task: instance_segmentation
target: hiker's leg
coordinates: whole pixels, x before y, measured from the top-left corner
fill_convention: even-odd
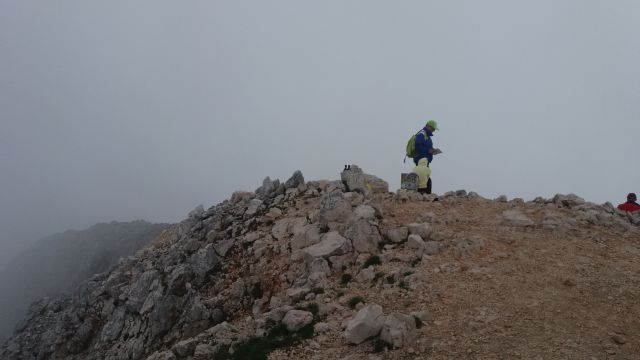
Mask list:
[[[431,177],[430,177],[427,182],[426,192],[427,194],[431,194],[432,192],[432,182]]]

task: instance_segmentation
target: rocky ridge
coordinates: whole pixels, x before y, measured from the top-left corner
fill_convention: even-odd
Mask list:
[[[299,171],[284,183],[267,178],[255,192],[235,192],[230,199],[206,210],[202,206],[134,256],[123,259],[115,269],[92,278],[80,292],[71,297],[34,302],[27,317],[0,350],[1,359],[190,359],[265,358],[363,359],[380,358],[483,358],[502,353],[515,358],[532,354],[546,357],[547,348],[536,348],[535,337],[570,325],[583,330],[593,324],[565,322],[549,329],[549,320],[536,318],[552,311],[560,319],[560,307],[579,300],[561,292],[576,291],[599,298],[606,295],[591,285],[602,281],[597,269],[606,269],[616,287],[611,290],[627,313],[640,315],[638,305],[633,305],[638,293],[637,279],[630,278],[640,257],[640,217],[618,212],[611,204],[596,205],[573,195],[557,195],[551,199],[538,198],[531,202],[503,197],[491,200],[463,190],[446,193],[433,203],[435,196],[403,191],[388,193],[388,184],[353,165],[341,173],[341,181],[306,181]],[[640,330],[639,322],[618,320],[619,324],[607,329],[606,342],[583,348],[563,343],[571,355],[638,354],[640,344],[631,340]],[[561,279],[549,285],[537,278],[523,280],[518,277],[534,268],[544,274],[539,257],[555,261],[549,265]],[[539,326],[531,344],[510,343],[514,326],[522,336]],[[525,289],[540,287],[540,297],[504,290],[521,286],[515,279],[532,282]],[[517,316],[530,317],[532,322],[525,328]],[[607,257],[615,257],[618,268],[611,270]],[[610,320],[594,312],[594,318],[602,324]],[[606,255],[591,259],[591,248]],[[576,254],[566,252],[570,246]]]

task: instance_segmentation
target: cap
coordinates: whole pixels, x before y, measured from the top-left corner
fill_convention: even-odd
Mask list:
[[[439,130],[437,126],[437,122],[434,120],[429,120],[428,122],[427,120],[426,126],[430,126],[431,127],[435,130]]]

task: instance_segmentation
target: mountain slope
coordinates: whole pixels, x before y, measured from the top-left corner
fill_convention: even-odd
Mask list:
[[[289,358],[311,359],[590,358],[632,358],[639,353],[640,310],[637,272],[640,268],[640,217],[619,213],[609,204],[596,205],[570,195],[525,202],[521,200],[491,200],[463,191],[446,194],[434,203],[434,196],[403,192],[387,193],[384,182],[353,167],[342,173],[342,181],[305,181],[299,171],[284,184],[267,178],[255,193],[235,193],[230,199],[205,211],[202,207],[191,212],[188,218],[109,272],[94,277],[75,296],[34,303],[18,333],[0,349],[2,359],[282,359]]]
[[[0,274],[0,339],[8,338],[15,325],[25,314],[29,303],[43,297],[55,297],[72,290],[84,283],[94,274],[106,271],[117,262],[120,257],[131,255],[150,241],[169,225],[163,224],[152,224],[144,221],[101,223],[81,231],[69,231],[46,238],[38,242],[14,259]]]

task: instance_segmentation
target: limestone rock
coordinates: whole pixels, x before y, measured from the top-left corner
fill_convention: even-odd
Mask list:
[[[502,213],[502,224],[504,225],[518,227],[529,227],[534,225],[533,221],[517,209],[510,209],[512,210],[507,210]]]
[[[341,173],[341,179],[347,188],[348,191],[353,191],[363,193],[388,193],[388,183],[383,180],[372,175],[366,174],[356,165],[352,165]]]
[[[263,201],[259,199],[253,199],[249,201],[249,204],[247,209],[245,212],[244,217],[247,218],[254,216],[263,204]]]
[[[361,219],[369,221],[375,221],[376,219],[376,211],[372,206],[368,205],[359,205],[354,211],[353,216],[354,214],[354,220],[359,220]]]
[[[324,235],[319,243],[303,249],[303,255],[307,263],[311,264],[315,258],[320,258],[318,257],[327,258],[336,255],[343,255],[351,251],[351,242],[336,232],[331,232]]]
[[[348,321],[344,334],[346,341],[352,344],[359,344],[366,340],[379,334],[383,326],[385,319],[381,305],[374,304],[370,304],[359,310],[355,317]]]
[[[431,226],[429,224],[423,223],[412,223],[407,225],[408,230],[410,234],[416,234],[420,236],[423,240],[428,240],[432,232]]]
[[[176,356],[170,351],[166,351],[164,352],[157,352],[147,357],[146,360],[175,360]]]
[[[408,227],[404,226],[396,228],[387,231],[387,237],[391,242],[396,243],[401,243],[407,240],[407,239],[409,232]]]
[[[418,250],[423,250],[425,246],[425,243],[420,235],[415,234],[411,234],[408,238],[406,245],[408,248]]]
[[[351,206],[344,198],[343,192],[338,191],[334,191],[325,195],[321,198],[319,215],[321,224],[326,224],[332,222],[347,222],[352,215]]]
[[[284,184],[286,189],[295,188],[296,188],[301,185],[305,184],[304,176],[300,170],[296,170],[290,178]]]
[[[375,270],[374,266],[370,266],[366,268],[361,270],[360,271],[356,277],[356,281],[360,282],[361,283],[368,283],[372,281],[375,277]]]
[[[377,227],[366,220],[362,219],[357,221],[345,231],[345,237],[351,240],[354,248],[357,252],[375,254],[379,252],[379,248],[378,245],[382,242],[382,238]]]
[[[321,238],[320,227],[316,224],[311,225],[307,224],[301,226],[294,226],[293,233],[290,244],[292,250],[296,250],[313,245],[320,242]]]
[[[189,260],[189,264],[196,275],[200,280],[203,280],[205,276],[216,269],[220,263],[220,259],[215,250],[213,244],[209,244],[195,253],[194,253]]]
[[[574,194],[569,194],[565,195],[561,194],[556,194],[552,200],[553,203],[561,206],[566,207],[572,208],[580,205],[585,204],[585,200],[582,198]]]
[[[299,310],[291,310],[287,312],[282,321],[288,331],[293,332],[299,331],[301,329],[305,326],[309,324],[313,321],[313,315],[311,312]]]
[[[380,335],[380,339],[388,344],[390,344],[395,348],[407,347],[412,345],[415,341],[417,337],[417,330],[415,320],[413,316],[396,313],[386,316]]]
[[[256,189],[255,193],[259,198],[264,199],[271,199],[283,194],[284,194],[285,190],[285,185],[280,183],[278,179],[272,181],[268,176],[263,181],[262,186]]]

